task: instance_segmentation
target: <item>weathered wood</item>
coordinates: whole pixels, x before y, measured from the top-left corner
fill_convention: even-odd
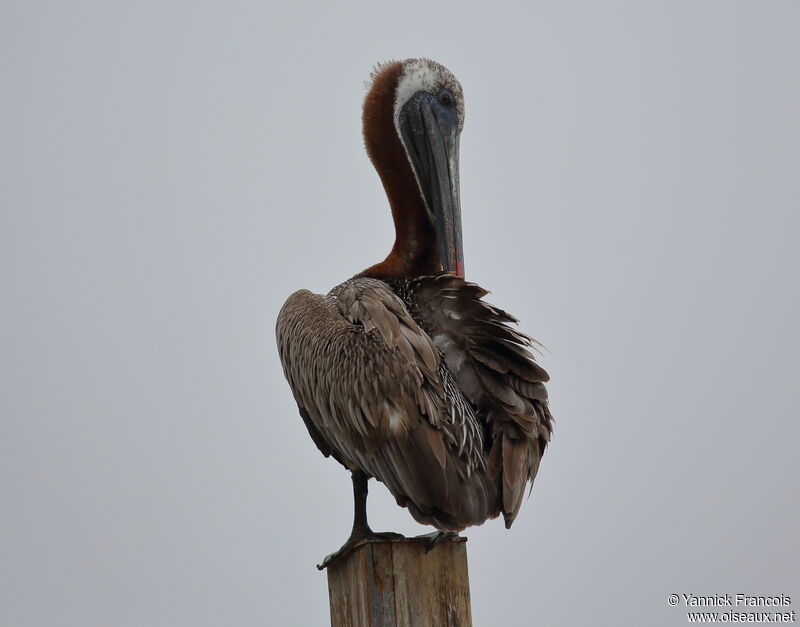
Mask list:
[[[395,540],[363,541],[351,553],[327,567],[331,620],[331,627],[472,627],[465,537],[459,537],[444,541],[425,554],[426,540],[414,538]]]

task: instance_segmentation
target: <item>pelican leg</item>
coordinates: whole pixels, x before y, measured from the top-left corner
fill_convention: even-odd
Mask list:
[[[422,539],[427,539],[425,551],[426,554],[436,546],[442,542],[459,536],[458,532],[448,531],[439,531],[426,534],[415,537]]]
[[[361,540],[372,540],[401,539],[405,537],[401,534],[390,532],[373,532],[368,524],[366,506],[368,491],[368,477],[361,471],[351,471],[352,477],[354,501],[354,520],[350,537],[340,549],[324,558],[321,564],[316,565],[318,569],[322,570],[338,559],[348,554]]]

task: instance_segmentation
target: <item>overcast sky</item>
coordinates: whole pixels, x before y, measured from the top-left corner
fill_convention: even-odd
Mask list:
[[[800,208],[800,3],[779,1],[474,3],[454,2],[357,3],[23,2],[4,0],[0,14],[0,624],[10,627],[162,627],[317,626],[328,622],[326,579],[313,565],[344,541],[351,527],[350,480],[335,462],[322,458],[305,431],[280,368],[274,340],[274,318],[287,295],[302,287],[321,293],[384,257],[394,237],[387,204],[360,138],[360,107],[369,70],[379,60],[425,55],[449,66],[465,88],[466,123],[460,147],[466,275],[493,292],[488,300],[519,317],[522,330],[543,341],[556,431],[533,490],[510,533],[497,520],[467,532],[475,625],[681,625],[687,611],[667,605],[668,594],[790,594],[800,607],[798,469],[798,287]],[[373,484],[369,510],[375,529],[425,533],[379,484]]]

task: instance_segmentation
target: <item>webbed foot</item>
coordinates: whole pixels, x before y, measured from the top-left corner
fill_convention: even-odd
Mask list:
[[[391,532],[374,532],[370,531],[351,535],[340,549],[328,555],[323,559],[322,563],[317,565],[318,570],[323,570],[334,562],[350,553],[357,545],[363,541],[378,540],[396,540],[406,538],[402,534]]]
[[[443,541],[459,537],[458,532],[448,531],[438,531],[427,534],[423,534],[415,537],[422,539],[427,539],[425,551],[426,554]]]

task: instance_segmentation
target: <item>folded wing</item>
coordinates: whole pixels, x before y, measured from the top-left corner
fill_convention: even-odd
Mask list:
[[[292,294],[280,312],[276,330],[281,361],[304,420],[315,443],[325,455],[332,455],[349,469],[360,469],[386,484],[400,505],[407,507],[418,521],[447,530],[460,530],[498,514],[497,482],[488,479],[483,434],[472,403],[467,401],[430,336],[415,322],[404,304],[385,282],[360,277],[346,282],[324,297],[304,290]]]

